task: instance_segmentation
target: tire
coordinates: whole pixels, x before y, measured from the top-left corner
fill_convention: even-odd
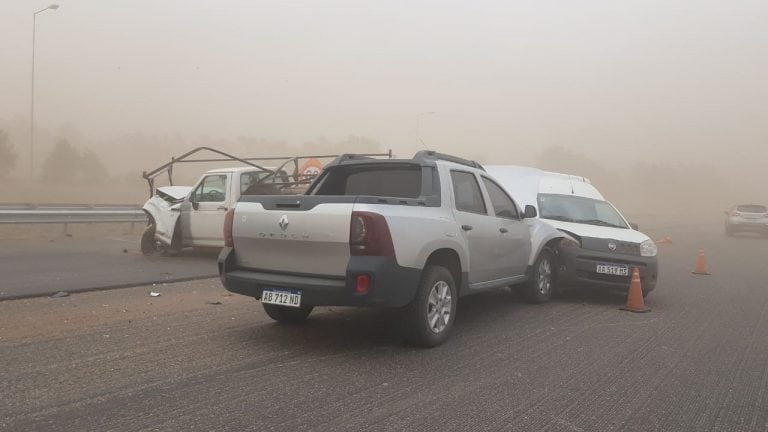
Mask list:
[[[155,238],[155,226],[154,221],[147,226],[142,234],[140,245],[142,254],[148,256],[155,255],[161,252],[161,250]]]
[[[450,271],[444,267],[431,265],[424,268],[415,298],[406,308],[406,321],[408,337],[413,344],[424,347],[435,347],[446,341],[455,320],[458,298],[456,284]]]
[[[544,249],[539,255],[534,263],[532,272],[529,281],[519,287],[518,291],[528,302],[536,304],[548,302],[556,288],[556,273],[557,263],[554,253],[548,249]]]
[[[262,303],[263,308],[269,317],[281,324],[290,325],[304,323],[312,311],[314,307],[308,306],[299,307],[299,308]]]

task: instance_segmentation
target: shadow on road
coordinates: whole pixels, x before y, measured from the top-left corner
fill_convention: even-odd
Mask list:
[[[626,295],[615,291],[598,289],[586,287],[582,287],[562,291],[552,301],[563,303],[578,303],[622,306],[626,300]]]
[[[405,349],[415,348],[408,343],[403,311],[398,309],[338,307],[323,307],[315,310],[306,323],[292,326],[282,325],[271,321],[237,331],[237,337],[243,342],[260,346],[271,344],[300,352],[322,350],[337,352],[345,350],[368,349],[399,346]],[[498,325],[515,313],[527,308],[540,307],[526,303],[514,290],[504,289],[461,298],[452,334],[452,338]],[[557,303],[577,303],[599,305],[621,306],[625,301],[625,296],[616,293],[597,290],[581,289],[565,291],[551,301]]]
[[[385,347],[415,348],[407,340],[406,321],[402,310],[393,309],[340,307],[323,307],[315,310],[306,323],[300,325],[288,326],[269,321],[235,331],[238,339],[243,343],[261,346],[272,344],[298,353],[318,350],[336,353],[348,350],[361,350]],[[518,313],[528,308],[537,308],[543,306],[527,304],[514,290],[505,289],[464,297],[460,300],[451,338],[459,338],[503,326]],[[619,296],[578,292],[555,298],[552,302],[572,302],[621,306],[624,300]]]

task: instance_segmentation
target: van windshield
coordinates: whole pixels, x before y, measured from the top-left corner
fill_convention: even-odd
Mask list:
[[[544,219],[550,219],[578,223],[627,229],[627,224],[614,207],[607,202],[588,198],[570,195],[546,194],[538,194],[538,200],[540,217]]]

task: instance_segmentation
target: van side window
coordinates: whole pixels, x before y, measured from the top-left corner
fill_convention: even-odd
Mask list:
[[[465,212],[487,215],[487,208],[482,195],[481,190],[474,174],[460,171],[451,171],[451,176],[453,187],[456,208],[460,211]]]
[[[513,219],[519,220],[519,215],[517,207],[514,202],[500,186],[488,178],[482,177],[485,186],[488,192],[496,216],[500,218]]]

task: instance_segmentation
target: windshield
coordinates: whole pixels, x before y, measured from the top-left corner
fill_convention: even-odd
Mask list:
[[[764,213],[768,212],[768,208],[764,206],[760,205],[740,205],[737,207],[737,211],[744,213]]]
[[[625,221],[612,205],[607,202],[583,197],[568,195],[544,194],[539,194],[538,199],[540,217],[544,219],[551,219],[579,223],[620,228],[628,228]]]

